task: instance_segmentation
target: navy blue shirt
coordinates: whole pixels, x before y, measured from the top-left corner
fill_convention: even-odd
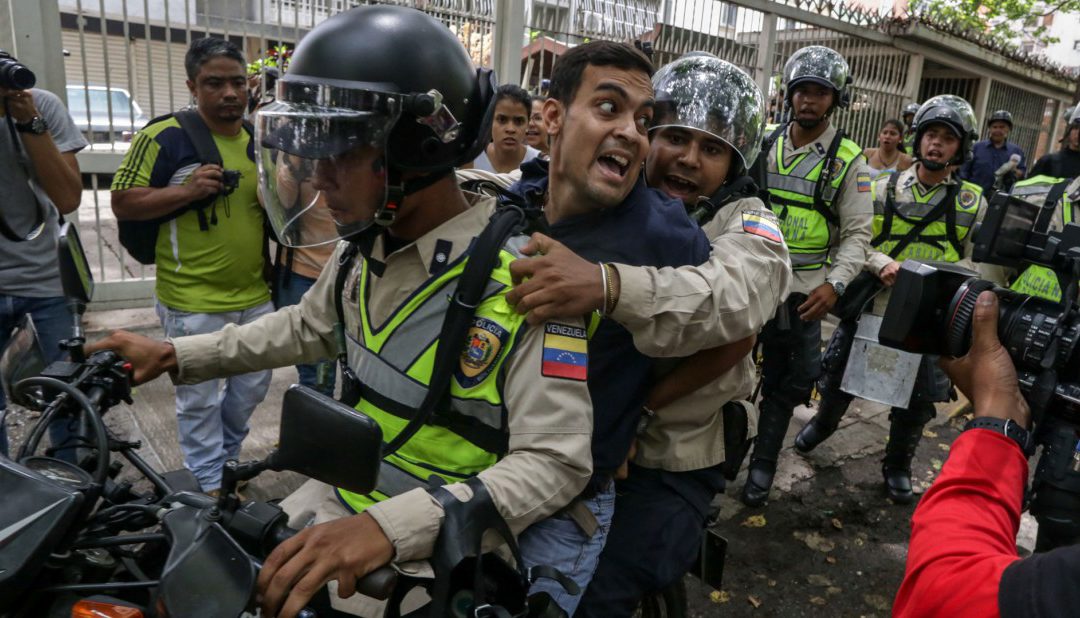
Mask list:
[[[673,267],[701,264],[708,259],[710,247],[707,237],[687,215],[683,203],[647,186],[641,178],[620,206],[563,219],[550,227],[550,235],[587,260],[619,263],[637,266]],[[593,452],[594,472],[608,474],[614,471],[625,459],[634,436],[644,402],[651,385],[652,360],[635,349],[631,334],[614,320],[604,319],[588,343],[589,356],[588,383],[594,411]],[[524,176],[510,190],[528,198],[542,196],[547,186],[547,162],[535,159],[520,166]]]
[[[978,141],[974,146],[972,159],[963,165],[959,172],[959,176],[963,179],[981,186],[987,196],[993,187],[995,181],[994,172],[1010,160],[1011,155],[1019,154],[1021,158],[1017,169],[1026,173],[1026,158],[1021,148],[1015,144],[1006,141],[1001,148],[996,148],[990,140]],[[1003,179],[1003,190],[1009,190],[1018,177],[1012,174],[1007,174]]]

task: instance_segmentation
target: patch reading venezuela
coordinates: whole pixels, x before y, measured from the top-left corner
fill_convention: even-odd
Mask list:
[[[870,192],[871,188],[871,178],[869,174],[864,173],[860,173],[856,175],[858,192]]]
[[[587,349],[587,334],[585,329],[556,323],[548,323],[545,327],[542,355],[542,375],[546,377],[554,377],[582,381],[587,379],[588,356]]]
[[[746,211],[742,213],[742,223],[744,232],[760,236],[776,242],[783,242],[783,237],[775,219],[775,216],[770,213],[759,211]]]
[[[455,377],[463,388],[471,388],[486,379],[506,342],[508,335],[508,330],[492,320],[481,317],[475,317],[467,335],[465,348],[462,352],[458,369],[455,373]]]

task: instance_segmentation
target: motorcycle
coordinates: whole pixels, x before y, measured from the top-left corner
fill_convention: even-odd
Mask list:
[[[236,486],[268,470],[295,472],[353,492],[369,493],[376,487],[382,454],[382,433],[377,423],[348,406],[311,389],[295,384],[284,395],[278,448],[261,461],[226,461],[219,496],[202,494],[195,478],[187,469],[158,474],[137,452],[141,444],[120,438],[107,428],[102,417],[119,402],[131,402],[132,365],[109,350],[84,355],[81,316],[93,293],[93,281],[74,228],[68,222],[61,230],[59,254],[62,285],[76,316],[73,336],[62,344],[71,358],[42,367],[31,323],[18,331],[0,358],[0,376],[12,402],[41,414],[14,458],[0,457],[0,617],[232,617],[252,610],[256,578],[263,558],[296,531],[287,526],[287,515],[275,503],[239,500]],[[447,491],[434,487],[431,494],[444,503],[446,515],[433,558],[435,580],[413,579],[385,566],[357,581],[357,591],[390,602],[388,617],[401,616],[400,601],[417,585],[430,592],[432,603],[408,616],[559,616],[541,599],[525,599],[529,583],[537,577],[559,577],[541,568],[532,573],[480,552],[480,537],[490,528],[501,534],[516,554],[516,545],[490,500],[459,501]],[[80,428],[71,444],[53,445],[38,454],[49,423],[67,419]],[[333,609],[325,586],[300,614],[306,618],[344,615]],[[134,482],[121,474],[124,459],[142,478]],[[56,456],[66,449],[77,452],[76,463]],[[474,479],[474,493],[485,498],[484,486]]]

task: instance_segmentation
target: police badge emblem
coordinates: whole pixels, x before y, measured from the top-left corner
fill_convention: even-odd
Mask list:
[[[476,316],[467,334],[464,348],[460,358],[459,368],[455,373],[456,379],[463,388],[470,388],[478,384],[488,377],[505,344],[508,332],[504,327],[489,319]]]
[[[831,171],[831,175],[834,180],[839,177],[844,167],[845,163],[842,159],[838,158],[834,158],[832,162]]]
[[[974,192],[970,190],[965,189],[960,192],[958,197],[960,205],[965,208],[969,208],[975,204],[977,198]]]

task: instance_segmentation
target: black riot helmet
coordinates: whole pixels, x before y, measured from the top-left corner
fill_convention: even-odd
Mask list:
[[[904,120],[912,125],[915,114],[919,111],[920,107],[919,103],[910,103],[904,107],[901,115]],[[910,115],[912,117],[912,121],[908,121],[906,117]]]
[[[1006,110],[996,110],[987,118],[987,126],[996,121],[1006,122],[1011,130],[1013,127],[1013,121],[1012,114]]]
[[[846,108],[851,100],[848,86],[852,82],[848,62],[836,51],[824,46],[812,45],[798,50],[788,59],[783,72],[783,81],[785,92],[785,101],[788,106],[792,106],[792,98],[795,87],[804,82],[814,83],[831,88],[834,93],[834,107]]]
[[[352,236],[373,224],[391,225],[402,198],[452,173],[453,168],[475,159],[489,139],[495,79],[491,70],[476,68],[462,44],[446,26],[419,10],[396,6],[359,6],[331,17],[311,30],[297,45],[285,74],[278,80],[276,102],[260,109],[256,119],[260,188],[272,226],[283,243],[290,246],[313,246]],[[343,226],[336,218],[337,228],[330,233],[315,221],[316,214],[325,219],[326,210],[311,182],[319,164],[339,164],[347,154],[379,152],[371,168],[385,180],[384,190],[357,197],[360,202],[375,201],[372,218]]]
[[[975,114],[969,103],[961,97],[947,94],[934,97],[924,103],[915,117],[914,123],[915,127],[914,157],[922,162],[928,169],[944,169],[940,164],[923,160],[920,153],[922,136],[928,127],[935,124],[942,124],[949,128],[960,140],[960,145],[954,158],[948,165],[959,165],[971,159],[974,144],[977,139]]]

